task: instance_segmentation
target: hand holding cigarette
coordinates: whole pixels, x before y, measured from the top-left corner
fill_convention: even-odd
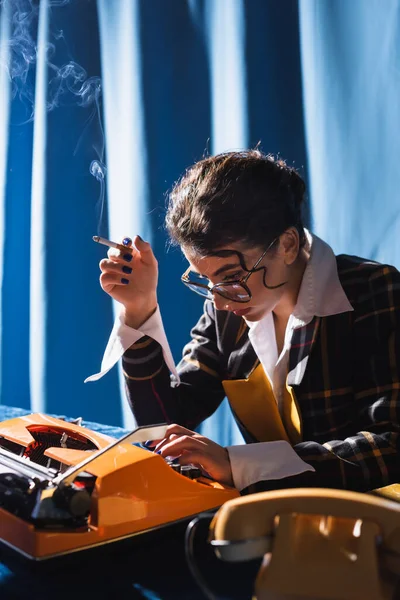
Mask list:
[[[133,241],[129,238],[124,238],[121,244],[98,236],[93,236],[94,241],[109,247],[107,258],[100,261],[100,283],[103,290],[125,307],[125,323],[129,326],[136,329],[153,314],[157,306],[158,265],[149,243],[136,236]]]

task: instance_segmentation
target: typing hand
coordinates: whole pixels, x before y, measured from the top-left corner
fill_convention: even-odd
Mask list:
[[[164,457],[170,456],[175,457],[179,457],[179,463],[182,465],[192,464],[200,468],[213,479],[229,486],[234,486],[233,481],[228,451],[223,447],[203,436],[181,426],[174,424],[170,424],[167,429],[167,436],[162,440],[153,441],[154,451],[159,453]]]

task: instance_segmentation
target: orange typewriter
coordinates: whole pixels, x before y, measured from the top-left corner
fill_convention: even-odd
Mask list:
[[[30,559],[43,560],[124,539],[184,520],[202,511],[216,508],[238,495],[237,491],[202,476],[201,471],[195,467],[181,467],[140,446],[145,440],[163,438],[167,425],[141,427],[117,440],[75,424],[40,414],[31,414],[0,423],[0,541]]]

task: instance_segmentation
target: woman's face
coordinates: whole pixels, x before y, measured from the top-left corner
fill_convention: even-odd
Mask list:
[[[290,266],[294,261],[298,253],[298,246],[295,239],[285,241],[286,233],[279,238],[278,244],[269,250],[258,266],[256,271],[251,274],[246,283],[251,292],[252,298],[247,303],[234,302],[214,293],[213,300],[217,310],[227,310],[244,317],[249,321],[257,321],[273,310],[282,302],[291,288],[291,277]],[[249,273],[241,265],[240,255],[248,271],[252,269],[266,248],[258,247],[249,248],[240,243],[234,243],[218,250],[224,252],[224,256],[211,255],[205,256],[194,255],[185,249],[184,253],[193,271],[209,280],[210,286],[244,278]],[[264,282],[269,286],[281,286],[274,289],[265,288]]]

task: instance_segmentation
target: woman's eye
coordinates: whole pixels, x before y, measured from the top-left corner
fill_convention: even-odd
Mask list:
[[[224,277],[223,281],[226,282],[233,281],[239,279],[242,275],[242,271],[239,271],[228,275]]]

